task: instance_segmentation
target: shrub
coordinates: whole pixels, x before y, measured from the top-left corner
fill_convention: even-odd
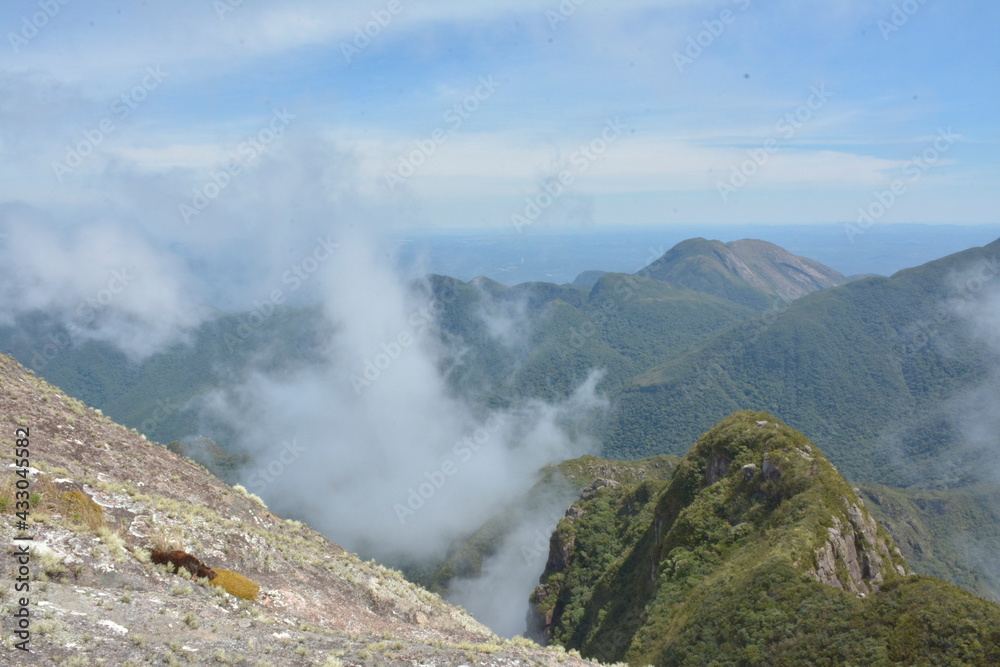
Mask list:
[[[260,586],[251,580],[235,572],[218,568],[214,570],[216,575],[211,584],[222,588],[231,594],[237,597],[249,600],[255,600],[260,590]]]

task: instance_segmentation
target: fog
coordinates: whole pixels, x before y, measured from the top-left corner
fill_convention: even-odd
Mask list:
[[[173,257],[156,249],[144,236],[121,225],[101,223],[86,227],[60,229],[38,211],[23,207],[9,207],[0,214],[4,235],[0,269],[0,325],[12,325],[22,316],[41,310],[66,330],[69,340],[60,341],[64,347],[89,340],[111,342],[135,360],[139,360],[166,346],[187,340],[189,333],[209,315],[203,304],[191,298],[193,290],[182,265]]]
[[[103,172],[115,201],[80,209],[94,223],[74,226],[67,216],[18,203],[0,209],[3,287],[0,293],[0,324],[11,325],[20,317],[41,310],[71,333],[70,345],[94,339],[113,344],[137,361],[188,340],[199,325],[224,311],[253,310],[266,320],[286,304],[319,306],[321,342],[309,360],[231,370],[232,384],[191,402],[193,436],[209,422],[227,427],[235,437],[226,445],[254,457],[242,474],[245,486],[280,514],[305,521],[345,547],[390,564],[416,565],[442,558],[454,541],[464,538],[534,484],[539,467],[600,449],[588,426],[608,405],[594,389],[601,375],[595,372],[560,403],[525,400],[504,410],[484,410],[475,399],[490,388],[455,396],[445,378],[448,368],[462,361],[465,342],[450,336],[444,343],[436,321],[444,305],[435,298],[417,263],[401,274],[393,248],[381,235],[398,212],[361,197],[351,173],[352,156],[306,125],[291,127],[187,225],[176,214],[200,180],[194,169],[151,174],[110,163]],[[544,558],[508,571],[491,566],[489,587],[463,587],[462,602],[472,610],[482,609],[508,632],[523,632],[527,597],[544,564]],[[532,323],[522,302],[493,302],[485,295],[478,316],[490,334],[513,355],[524,351]],[[145,197],[152,204],[139,224],[128,224]],[[537,517],[525,517],[514,538],[538,528]],[[512,601],[501,613],[493,601],[500,589]]]
[[[968,448],[980,455],[976,457],[991,468],[994,481],[1000,482],[1000,464],[996,463],[996,456],[1000,451],[1000,415],[996,408],[1000,399],[1000,282],[997,278],[999,257],[985,259],[950,277],[952,288],[948,303],[949,310],[961,329],[968,333],[973,340],[985,345],[987,349],[987,380],[951,399],[945,408],[960,429]]]
[[[443,558],[454,540],[464,538],[532,486],[539,467],[600,450],[587,426],[606,409],[606,401],[594,391],[600,375],[595,372],[564,401],[551,404],[529,399],[509,409],[488,411],[451,392],[442,372],[461,350],[441,342],[434,319],[441,305],[424,284],[399,276],[376,242],[359,232],[345,231],[322,272],[323,314],[328,327],[322,362],[297,371],[272,374],[253,372],[239,385],[206,398],[201,410],[235,429],[239,448],[253,454],[255,462],[245,473],[246,486],[280,514],[303,519],[345,547],[393,564],[416,564]],[[520,563],[518,546],[525,536],[552,524],[547,507],[545,520],[526,515],[485,573],[485,582],[463,582],[455,593],[464,605],[501,633],[523,633],[528,597],[544,566],[545,556]],[[491,329],[506,340],[529,327],[520,308],[485,310]]]

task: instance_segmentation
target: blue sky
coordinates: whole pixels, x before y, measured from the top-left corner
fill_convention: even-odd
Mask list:
[[[318,211],[327,205],[390,227],[516,227],[513,217],[528,219],[526,229],[618,224],[852,222],[897,181],[904,186],[877,222],[997,223],[998,92],[1000,4],[933,0],[901,2],[624,1],[390,2],[213,2],[130,3],[37,1],[4,3],[0,15],[5,40],[0,46],[1,202],[21,202],[71,224],[73,216],[136,220],[159,238],[170,238],[184,200],[193,197],[248,136],[258,136],[278,109],[295,116],[247,165],[240,187],[263,196],[277,186],[266,162],[314,165],[310,190]],[[107,118],[115,124],[77,168],[60,174],[57,166]],[[114,102],[141,84],[152,66],[165,74],[122,119],[112,111]],[[235,186],[198,214],[199,222],[239,216],[240,194]],[[568,169],[572,181],[549,201],[544,185]],[[421,163],[400,182],[388,178],[408,156]],[[626,129],[603,145],[599,138],[609,121]],[[595,141],[603,150],[573,162],[574,151]],[[370,23],[370,44],[354,38],[380,12],[385,26]],[[939,132],[951,132],[952,142],[932,148]],[[475,110],[445,116],[463,100]],[[915,167],[907,161],[926,152],[929,158]],[[24,21],[43,25],[35,33]]]

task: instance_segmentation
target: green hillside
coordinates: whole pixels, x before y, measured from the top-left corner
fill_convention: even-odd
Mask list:
[[[687,665],[995,664],[1000,658],[1000,607],[936,579],[908,574],[905,561],[886,531],[878,526],[860,499],[816,446],[766,413],[740,412],[722,421],[694,444],[669,482],[649,481],[601,489],[562,520],[552,541],[549,564],[533,597],[535,634],[604,661],[627,660],[632,664]]]
[[[607,456],[642,457],[657,453],[680,453],[692,440],[730,412],[745,408],[774,411],[796,422],[853,479],[907,486],[914,484],[953,486],[973,482],[976,452],[955,447],[961,441],[944,402],[987,379],[990,358],[984,346],[968,337],[965,326],[948,309],[947,302],[980,299],[982,292],[954,287],[954,274],[991,263],[1000,251],[1000,240],[984,248],[976,248],[885,278],[870,278],[802,297],[784,310],[740,324],[714,338],[696,352],[638,375],[620,395],[606,440]]]
[[[525,283],[511,288],[483,278],[467,282],[441,276],[431,276],[432,297],[441,305],[440,325],[443,341],[457,343],[463,351],[462,364],[446,369],[455,392],[501,407],[528,396],[549,399],[565,397],[596,368],[606,371],[600,389],[613,394],[648,367],[681,357],[713,335],[754,314],[749,309],[713,296],[671,286],[645,277],[606,273],[590,289],[541,283]],[[504,340],[491,333],[483,314],[513,314],[517,327],[513,340]]]
[[[648,480],[666,480],[671,477],[679,461],[677,457],[664,455],[636,461],[613,461],[588,455],[543,468],[539,473],[540,480],[522,497],[500,511],[470,536],[454,545],[443,563],[430,573],[416,573],[415,581],[434,592],[445,593],[451,580],[457,577],[469,578],[478,576],[485,560],[495,554],[521,518],[550,498],[574,498],[592,485],[630,484]]]
[[[53,327],[42,318],[31,318],[15,327],[0,329],[0,348],[49,382],[61,387],[71,395],[100,409],[113,420],[144,433],[149,439],[166,443],[200,432],[200,428],[221,429],[223,425],[202,423],[186,406],[189,400],[207,391],[233,385],[250,368],[290,369],[316,360],[318,347],[317,316],[315,310],[280,307],[269,317],[258,320],[247,314],[222,314],[202,325],[192,336],[190,344],[177,344],[138,363],[131,362],[124,354],[108,343],[89,341],[63,348],[40,364],[38,354]],[[66,333],[55,327],[55,336]]]
[[[874,517],[887,528],[914,571],[938,577],[985,598],[1000,602],[1000,486],[989,484],[957,489],[927,490],[915,488],[899,489],[873,484],[862,484],[857,491]]]

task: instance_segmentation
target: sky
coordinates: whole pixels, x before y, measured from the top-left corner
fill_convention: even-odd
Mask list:
[[[362,224],[399,228],[493,227],[521,234],[549,229],[612,225],[832,223],[883,224],[898,222],[995,224],[998,199],[998,95],[1000,52],[994,46],[1000,6],[989,1],[843,0],[832,3],[744,0],[421,2],[241,2],[237,0],[180,0],[168,3],[8,1],[0,9],[0,211],[32,211],[53,224],[78,226],[100,220],[130,225],[164,243],[209,245],[219,236],[253,238],[260,226],[297,226],[308,209],[356,216]],[[297,188],[308,188],[310,203],[303,205]]]

